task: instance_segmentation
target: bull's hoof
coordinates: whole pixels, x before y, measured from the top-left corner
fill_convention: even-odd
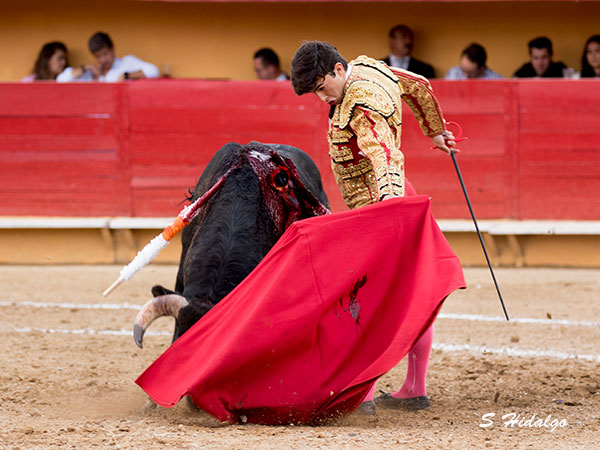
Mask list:
[[[422,396],[407,398],[395,398],[390,394],[386,393],[375,399],[375,403],[380,406],[390,409],[414,411],[430,408],[430,400],[428,396]]]
[[[160,406],[154,402],[151,398],[147,398],[144,404],[141,408],[141,412],[144,413],[148,413],[157,410]]]
[[[200,409],[193,401],[191,397],[192,396],[187,396],[186,399],[186,404],[188,408],[192,411],[196,412],[201,411],[201,407]]]

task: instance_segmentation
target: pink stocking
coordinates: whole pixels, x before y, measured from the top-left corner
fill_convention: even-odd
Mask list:
[[[376,386],[376,382],[374,382],[366,397],[364,398],[363,402],[370,401],[372,401],[374,397],[375,388]]]
[[[406,398],[424,396],[426,395],[426,378],[433,337],[433,325],[431,325],[413,346],[408,354],[408,367],[405,381],[401,389],[391,394],[394,398]]]

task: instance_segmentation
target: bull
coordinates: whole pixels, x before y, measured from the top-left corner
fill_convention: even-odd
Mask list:
[[[182,250],[174,292],[159,285],[152,287],[153,298],[140,309],[134,324],[134,340],[141,349],[144,333],[152,321],[161,316],[171,316],[175,318],[174,342],[245,278],[263,258],[287,228],[295,221],[329,212],[329,205],[317,167],[308,155],[298,148],[282,145],[253,142],[245,146],[235,143],[226,144],[213,156],[188,199],[193,202],[215,186],[219,185],[196,218],[182,232]]]

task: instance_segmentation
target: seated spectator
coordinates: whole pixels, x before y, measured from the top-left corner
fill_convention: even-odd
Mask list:
[[[486,79],[502,79],[503,77],[496,73],[486,66],[487,56],[485,48],[479,44],[473,43],[464,49],[462,53],[461,53],[460,64],[451,68],[447,73],[445,77],[446,80]]]
[[[407,25],[395,25],[389,32],[389,39],[390,55],[382,60],[389,66],[396,67],[413,72],[428,78],[435,78],[435,73],[432,66],[413,57],[411,55],[413,49],[414,35],[413,31]]]
[[[530,62],[526,63],[515,72],[513,76],[518,78],[543,77],[563,77],[566,67],[565,63],[552,61],[553,51],[552,41],[546,37],[539,37],[532,40],[528,43],[530,59]]]
[[[289,80],[289,76],[280,70],[280,63],[278,55],[270,48],[262,48],[255,52],[253,61],[255,74],[259,80],[271,80],[282,81]]]
[[[99,65],[87,64],[76,68],[68,67],[57,77],[57,81],[61,82],[82,81],[89,81],[114,82],[126,80],[134,80],[148,78],[155,78],[159,76],[159,71],[157,67],[151,63],[145,62],[132,55],[127,55],[121,58],[115,57],[113,42],[107,34],[99,32],[90,37],[88,44],[89,49],[96,59]]]
[[[57,76],[68,66],[67,53],[67,47],[61,42],[56,41],[47,43],[43,46],[34,65],[33,73],[23,78],[22,81],[27,82],[37,81],[56,80]]]
[[[584,47],[582,58],[582,64],[581,77],[587,78],[592,77],[596,78],[600,77],[600,35],[594,35],[588,39]]]

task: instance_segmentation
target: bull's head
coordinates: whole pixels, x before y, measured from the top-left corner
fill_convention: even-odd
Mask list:
[[[184,236],[185,265],[182,257],[178,279],[186,280],[177,289],[178,293],[156,286],[152,290],[155,297],[144,305],[136,317],[134,328],[134,340],[141,349],[144,332],[155,318],[167,315],[176,318],[175,340],[188,329],[251,271],[276,241],[293,222],[304,218],[329,213],[328,208],[303,183],[292,160],[283,156],[271,148],[259,143],[251,143],[241,149],[235,158],[228,157],[208,184],[201,187],[202,179],[193,194],[198,197],[215,185],[225,186],[213,191],[214,197],[205,204],[203,212],[189,225],[196,228],[192,231],[184,230],[194,235],[187,244]],[[258,187],[253,188],[261,199],[253,208],[261,210],[253,213],[258,217],[265,212],[273,225],[250,230],[262,241],[259,255],[241,252],[248,261],[235,261],[236,265],[245,268],[233,278],[235,283],[207,294],[203,285],[217,282],[203,280],[200,284],[196,279],[207,259],[213,264],[218,259],[225,269],[230,262],[215,257],[213,248],[197,248],[195,243],[201,241],[214,247],[220,237],[216,231],[227,227],[215,224],[216,219],[222,220],[223,214],[215,214],[214,210],[220,210],[222,203],[227,203],[235,192],[244,193],[248,190],[248,178],[258,179]],[[233,234],[227,239],[243,241],[247,236],[241,237]],[[227,279],[232,275],[227,272]],[[243,205],[248,208],[247,201]]]
[[[301,180],[293,162],[289,159],[283,157],[273,150],[266,154],[249,145],[248,160],[259,180],[267,209],[280,235],[295,221],[305,218],[329,213],[329,209],[319,201],[313,193],[309,191]]]

